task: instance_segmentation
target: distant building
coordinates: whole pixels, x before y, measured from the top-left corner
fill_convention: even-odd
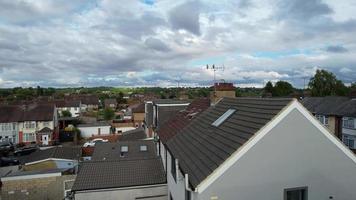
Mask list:
[[[224,97],[228,97],[232,98],[236,97],[236,89],[232,83],[214,83],[214,86],[211,87],[212,91],[213,90],[210,94],[210,98],[213,104],[217,103],[220,99]]]
[[[115,110],[116,110],[118,104],[116,99],[106,99],[105,98],[104,103],[105,108],[109,108]]]
[[[80,124],[77,126],[80,131],[80,133],[81,137],[86,138],[90,138],[90,137],[103,134],[103,135],[112,133],[111,132],[111,125],[106,122],[93,122],[95,123],[85,124]]]
[[[54,102],[56,104],[59,114],[60,117],[62,117],[62,112],[65,111],[69,111],[71,113],[71,117],[79,117],[81,113],[81,101],[79,100],[70,100],[62,101],[64,100],[59,100]]]

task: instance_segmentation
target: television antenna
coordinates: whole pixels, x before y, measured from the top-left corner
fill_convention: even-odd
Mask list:
[[[207,63],[206,68],[207,70],[211,70],[213,71],[214,79],[214,98],[216,95],[216,71],[224,71],[225,69],[224,63],[222,66],[215,66],[215,64],[210,65],[208,64]]]

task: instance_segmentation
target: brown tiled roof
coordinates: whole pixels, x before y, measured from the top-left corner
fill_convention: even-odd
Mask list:
[[[0,106],[0,122],[6,123],[9,122],[33,121],[51,121],[53,120],[54,112],[54,105],[48,104],[31,104],[33,105],[19,106],[5,106],[7,105]]]
[[[193,120],[192,119],[196,117],[200,113],[205,110],[210,106],[210,99],[208,98],[200,98],[195,100],[186,108],[187,109],[182,110],[175,115],[175,116],[170,119],[162,126],[158,129],[157,134],[158,134],[161,141],[165,144],[168,140],[174,136]]]
[[[136,106],[132,108],[132,113],[145,113],[145,104],[143,103],[141,103]]]
[[[23,109],[19,106],[15,106],[1,105],[0,108],[0,122],[2,123],[17,122],[22,121],[23,117]]]

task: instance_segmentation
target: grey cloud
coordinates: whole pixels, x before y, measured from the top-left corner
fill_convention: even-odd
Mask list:
[[[153,49],[157,51],[160,51],[165,52],[170,51],[170,50],[167,45],[160,40],[155,38],[149,37],[151,38],[147,38],[144,43],[145,43],[145,44],[148,48]]]
[[[169,20],[171,24],[174,29],[183,29],[188,31],[196,35],[201,35],[199,17],[200,13],[201,3],[198,1],[188,1],[184,3],[179,5],[172,9],[169,13]]]
[[[332,46],[328,46],[325,50],[325,51],[333,53],[342,53],[349,52],[347,51],[349,50],[344,47],[340,45],[330,45]]]
[[[278,5],[278,11],[279,9],[278,17],[282,20],[288,19],[292,19],[300,21],[309,20],[315,17],[325,16],[326,15],[331,14],[333,11],[328,5],[324,3],[320,0],[291,0],[289,1],[281,0]]]

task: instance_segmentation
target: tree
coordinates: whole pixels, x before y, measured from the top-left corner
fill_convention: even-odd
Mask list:
[[[273,96],[287,96],[291,94],[292,92],[293,94],[294,89],[292,85],[288,82],[284,81],[278,81],[273,88],[272,92]]]
[[[71,112],[67,110],[63,110],[61,113],[62,117],[71,117],[72,116]]]
[[[315,75],[310,80],[308,85],[311,91],[311,95],[314,96],[323,96],[336,95],[343,96],[347,94],[348,90],[348,88],[341,82],[343,81],[338,80],[334,74],[325,70],[317,70]]]
[[[114,110],[113,110],[110,108],[105,108],[103,114],[104,119],[107,120],[111,120],[115,117],[115,113]]]
[[[264,92],[267,93],[271,93],[272,95],[273,91],[273,84],[270,82],[272,81],[268,81],[265,86],[264,88]]]

